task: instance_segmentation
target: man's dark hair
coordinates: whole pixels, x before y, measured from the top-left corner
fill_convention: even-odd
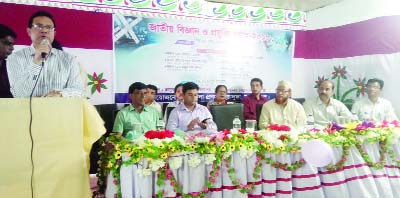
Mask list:
[[[28,24],[29,29],[30,28],[32,28],[34,18],[39,17],[47,17],[52,20],[54,27],[55,28],[56,28],[56,24],[54,19],[52,15],[48,12],[44,11],[38,11],[36,12],[30,16]]]
[[[261,79],[259,78],[253,78],[252,80],[251,78],[250,85],[254,82],[259,82],[262,87],[263,85],[263,83]]]
[[[381,90],[384,86],[384,81],[380,79],[376,78],[371,78],[373,79],[369,79],[367,82],[367,86],[369,84],[375,83],[375,82],[379,83],[380,87]]]
[[[10,28],[2,24],[0,24],[0,39],[3,38],[10,36],[11,37],[15,39],[17,36],[15,32]]]
[[[184,86],[182,85],[184,84],[180,83],[176,85],[174,89],[174,93],[176,93],[179,87]]]
[[[146,88],[154,90],[156,94],[158,93],[158,89],[155,85],[149,84],[146,86]]]
[[[335,88],[335,85],[333,81],[328,80],[324,80],[320,82],[322,83],[318,84],[321,85],[323,82],[327,82],[331,84],[332,86],[332,90],[336,89]]]
[[[135,91],[133,90],[139,90],[146,89],[146,85],[144,83],[140,82],[136,82],[132,84],[131,84],[129,88],[129,92],[127,93],[131,94]]]
[[[223,87],[227,90],[228,90],[227,87],[228,86],[222,85],[218,85],[217,87],[216,85],[215,92],[216,93],[217,93],[218,89],[222,87]]]
[[[192,90],[194,89],[199,90],[199,86],[195,83],[191,82],[187,82],[183,84],[183,94],[185,94],[188,90]]]

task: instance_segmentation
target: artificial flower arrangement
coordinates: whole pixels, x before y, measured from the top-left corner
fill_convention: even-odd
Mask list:
[[[302,167],[305,163],[304,159],[289,164],[281,163],[268,157],[270,153],[285,154],[299,152],[303,142],[313,139],[321,139],[331,145],[344,148],[342,158],[335,164],[328,165],[326,169],[331,170],[342,169],[347,159],[351,145],[355,146],[360,152],[363,158],[372,168],[383,168],[387,154],[400,167],[400,160],[397,160],[391,145],[399,141],[400,135],[400,121],[384,122],[377,124],[367,122],[349,123],[343,126],[336,123],[332,123],[323,129],[314,128],[305,133],[301,133],[285,125],[272,124],[257,132],[249,133],[242,129],[238,130],[224,130],[220,132],[210,134],[203,132],[192,134],[178,135],[169,130],[157,131],[153,130],[146,133],[132,142],[124,138],[113,136],[103,141],[99,164],[101,168],[98,171],[99,182],[98,186],[104,191],[105,179],[110,172],[117,178],[115,182],[119,188],[119,168],[123,165],[137,164],[144,160],[148,161],[147,166],[140,169],[137,173],[142,176],[147,176],[157,172],[157,185],[162,186],[165,180],[169,180],[175,191],[182,194],[182,185],[177,182],[171,171],[182,167],[183,155],[189,155],[188,161],[189,167],[197,167],[201,162],[212,167],[207,183],[201,193],[196,195],[186,194],[185,197],[198,196],[204,196],[213,186],[222,166],[226,166],[232,183],[237,186],[244,193],[251,191],[255,186],[241,183],[236,177],[235,170],[231,165],[232,153],[237,151],[244,159],[255,155],[254,178],[259,178],[263,163],[288,171],[293,171]],[[361,144],[379,142],[381,155],[378,162],[373,162],[363,148]],[[163,197],[162,191],[158,191],[156,196]],[[119,189],[117,196],[121,196]],[[124,154],[124,160],[121,159]]]

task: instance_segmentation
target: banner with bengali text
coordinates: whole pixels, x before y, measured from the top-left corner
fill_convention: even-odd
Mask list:
[[[116,104],[128,102],[128,89],[130,84],[134,82],[142,82],[146,84],[155,84],[159,89],[159,93],[156,99],[159,102],[169,102],[175,100],[174,91],[174,86],[178,83],[191,81],[197,83],[200,87],[200,101],[204,102],[212,99],[215,87],[220,84],[227,85],[231,100],[238,101],[245,95],[251,92],[249,83],[252,78],[259,77],[264,81],[264,89],[263,94],[272,98],[278,80],[291,80],[292,74],[293,41],[294,37],[294,31],[272,30],[238,24],[234,25],[214,23],[207,23],[168,19],[143,18],[130,16],[114,15],[114,40],[116,69],[115,82],[116,86],[115,95]]]

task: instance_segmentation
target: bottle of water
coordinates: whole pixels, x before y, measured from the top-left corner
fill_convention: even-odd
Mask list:
[[[370,114],[368,112],[364,112],[362,116],[362,120],[366,122],[370,121]]]
[[[307,128],[309,129],[314,128],[315,123],[314,118],[312,114],[309,114],[307,117]]]
[[[233,120],[233,129],[237,129],[237,130],[241,129],[241,119],[240,121],[239,116],[235,116],[235,118]]]
[[[165,128],[165,121],[164,123],[163,119],[159,119],[158,121],[157,119],[156,126],[157,130],[164,130]]]

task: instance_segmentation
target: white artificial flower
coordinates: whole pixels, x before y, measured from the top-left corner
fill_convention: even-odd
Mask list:
[[[239,155],[243,158],[248,158],[252,156],[255,152],[254,150],[248,150],[245,148],[243,148],[239,150]]]
[[[216,158],[214,154],[205,154],[204,157],[204,163],[207,165],[209,165],[213,163]]]
[[[399,141],[400,135],[400,128],[397,128],[397,127],[393,129],[393,143],[395,143]]]
[[[152,139],[151,141],[153,144],[153,145],[157,147],[161,145],[162,144],[162,140],[160,139],[154,138],[156,139]]]
[[[227,158],[232,155],[232,151],[226,151],[225,153],[224,151],[223,157],[224,159]]]
[[[136,139],[132,140],[132,143],[138,145],[139,147],[143,147],[147,144],[145,144],[145,140],[147,140],[147,138],[143,136],[141,136]]]
[[[367,135],[368,139],[374,139],[380,136],[379,135],[379,134],[376,133],[372,131],[370,131]]]
[[[274,143],[273,143],[275,147],[280,147],[285,144],[279,139],[275,139]]]
[[[188,165],[191,167],[193,167],[193,168],[198,166],[201,162],[201,160],[199,156],[195,155],[193,157],[192,155],[188,161]]]
[[[298,145],[301,147],[304,143],[308,141],[309,140],[303,139],[299,139],[298,141]]]
[[[198,143],[208,143],[210,139],[209,137],[195,137],[195,140],[194,141]]]
[[[147,168],[142,168],[144,169],[137,169],[137,172],[140,177],[150,176],[152,173],[151,169]]]
[[[231,134],[238,134],[238,129],[232,129],[230,130]]]
[[[169,163],[168,163],[170,168],[173,170],[175,170],[181,167],[183,159],[182,157],[172,157],[168,159]]]
[[[160,169],[160,168],[164,166],[165,162],[162,160],[155,160],[151,161],[149,166],[152,171],[156,171]]]
[[[187,143],[186,142],[182,137],[176,136],[178,137],[174,137],[174,139],[178,141],[182,146],[186,146]]]

